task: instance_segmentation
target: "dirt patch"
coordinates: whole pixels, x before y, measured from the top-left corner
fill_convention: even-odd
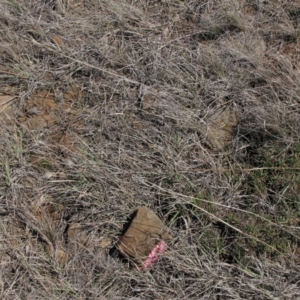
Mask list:
[[[50,91],[45,90],[39,91],[29,98],[21,116],[17,120],[21,127],[28,131],[40,131],[46,129],[48,133],[45,138],[50,145],[55,145],[63,148],[69,151],[74,152],[79,147],[80,143],[74,131],[70,131],[66,126],[66,129],[62,129],[60,125],[63,119],[65,124],[69,125],[70,124],[80,127],[81,123],[78,119],[78,114],[77,109],[73,107],[82,100],[82,95],[78,88],[72,86],[65,94],[64,92],[62,101],[58,102],[54,94]]]
[[[63,41],[62,37],[56,35],[55,37],[54,35],[52,39],[56,46],[61,47],[65,46],[64,39]]]

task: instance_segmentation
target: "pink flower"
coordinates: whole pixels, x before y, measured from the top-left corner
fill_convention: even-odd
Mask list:
[[[160,241],[152,250],[148,257],[142,266],[137,268],[139,271],[143,271],[148,270],[153,266],[153,264],[157,262],[160,254],[161,254],[167,249],[167,245],[164,241]]]

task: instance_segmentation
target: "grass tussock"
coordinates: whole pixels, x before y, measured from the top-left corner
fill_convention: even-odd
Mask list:
[[[2,0],[0,4],[0,185],[0,289],[1,299],[282,299],[295,299],[299,297],[300,247],[300,146],[299,142],[300,122],[300,7],[298,1],[170,1],[129,1],[125,0],[49,1]],[[168,226],[175,237],[166,253],[150,272],[137,272],[121,260],[112,250],[128,216],[138,206],[146,206],[154,210]]]

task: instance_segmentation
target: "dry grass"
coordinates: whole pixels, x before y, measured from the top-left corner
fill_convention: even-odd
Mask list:
[[[46,1],[2,0],[0,4],[0,215],[1,256],[0,281],[0,299],[281,299],[297,299],[300,288],[300,197],[300,6],[298,1],[211,0],[197,1],[61,0]],[[149,273],[135,271],[110,251],[128,215],[140,204],[152,208],[166,223],[175,236],[167,253]]]

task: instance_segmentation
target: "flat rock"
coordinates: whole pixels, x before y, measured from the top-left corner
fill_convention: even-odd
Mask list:
[[[79,245],[85,245],[88,243],[89,239],[88,233],[84,230],[84,226],[78,223],[71,223],[67,231],[68,243],[71,243]]]
[[[119,250],[123,256],[128,258],[132,258],[139,263],[144,263],[150,253],[155,246],[162,240],[167,241],[171,240],[172,236],[167,232],[167,228],[164,224],[153,211],[147,208],[143,207],[138,207],[133,216],[133,218],[128,228],[122,237],[120,237],[120,241],[118,245]]]
[[[68,257],[68,253],[63,249],[57,249],[55,253],[55,258],[59,265],[63,266],[67,263]]]
[[[9,124],[10,121],[13,120],[14,111],[12,107],[13,92],[14,94],[13,88],[7,87],[5,87],[0,90],[0,124],[1,126],[7,124]]]
[[[238,119],[234,111],[229,108],[224,109],[219,109],[212,114],[207,120],[207,125],[203,133],[206,137],[206,139],[211,148],[215,150],[221,150],[225,148],[231,141],[233,136],[233,132],[238,123]]]

